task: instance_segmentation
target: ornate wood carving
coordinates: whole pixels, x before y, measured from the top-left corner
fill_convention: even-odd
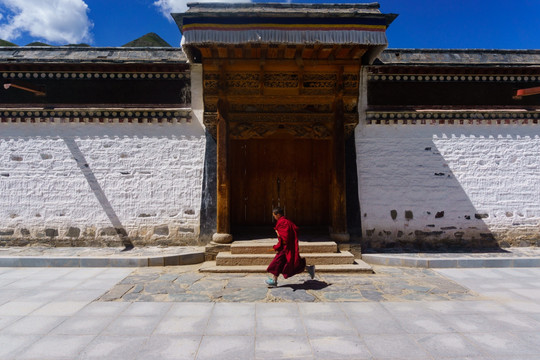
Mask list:
[[[358,123],[357,107],[359,76],[357,69],[351,67],[347,69],[329,68],[320,71],[316,68],[306,69],[300,66],[295,69],[289,65],[278,72],[275,64],[266,69],[266,64],[259,64],[254,65],[246,64],[242,66],[235,64],[222,65],[226,68],[219,68],[210,66],[206,69],[203,77],[205,110],[204,123],[210,133],[215,137],[217,120],[216,114],[220,90],[228,99],[230,134],[232,138],[260,138],[280,132],[284,132],[299,138],[325,139],[331,137],[335,116],[333,103],[336,96],[341,96],[344,136],[350,136]]]
[[[292,135],[296,138],[311,139],[328,139],[332,136],[331,126],[320,122],[310,123],[290,123],[286,125],[272,122],[237,122],[230,123],[230,137],[236,139],[251,139],[264,138],[278,132],[286,133]]]
[[[330,113],[332,110],[330,103],[322,104],[288,104],[286,103],[277,105],[275,104],[266,104],[262,103],[254,104],[236,103],[230,105],[230,111],[234,113],[287,113],[291,114],[296,113],[319,114],[326,113]]]
[[[207,130],[212,136],[213,138],[217,138],[217,128],[218,116],[217,112],[204,112],[203,122]]]
[[[262,72],[245,71],[247,72],[230,72],[226,73],[225,82],[228,90],[233,94],[239,94],[253,92],[260,89],[262,76],[262,87],[271,89],[280,88],[290,89],[291,88],[302,88],[305,94],[319,94],[332,92],[336,89],[337,77],[337,73],[314,73],[306,72],[302,74],[300,71],[294,72]],[[216,94],[219,80],[219,74],[215,72],[206,72],[204,75],[204,86],[206,94]],[[343,87],[349,89],[358,90],[359,82],[359,75],[356,73],[347,73],[343,75]]]
[[[263,78],[264,82],[264,87],[273,88],[297,88],[299,85],[299,74],[295,72],[288,73],[265,73]]]
[[[304,122],[309,123],[323,122],[332,123],[333,117],[333,113],[321,114],[297,113],[231,113],[231,122],[250,122],[254,123],[259,122],[270,122],[280,124],[285,124],[300,123]]]
[[[359,84],[359,74],[355,73],[345,73],[347,74],[343,74],[343,84],[344,88],[353,89],[354,89],[358,92]]]
[[[330,138],[334,119],[334,114],[330,113],[317,114],[303,113],[238,113],[232,112],[229,114],[230,120],[230,135],[235,138],[247,139],[250,138],[262,138],[273,134],[280,131],[302,138],[324,139]],[[358,125],[358,113],[343,114],[345,136],[348,137],[352,135],[356,126]],[[215,139],[216,136],[218,117],[216,112],[205,112],[203,121],[206,128]]]
[[[335,92],[337,78],[337,74],[333,73],[328,74],[304,74],[304,80],[303,85],[305,94],[316,94],[318,95],[331,94]]]

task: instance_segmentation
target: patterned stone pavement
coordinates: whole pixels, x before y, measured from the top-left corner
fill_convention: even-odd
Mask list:
[[[304,273],[286,280],[281,277],[276,288],[268,288],[264,282],[267,277],[263,274],[210,274],[198,272],[200,265],[148,268],[135,269],[132,273],[102,296],[98,301],[161,302],[306,302],[387,301],[434,301],[457,300],[479,300],[479,295],[430,269],[407,268],[374,266],[375,274],[342,274],[320,273],[312,280]]]
[[[376,267],[374,275],[318,275],[314,281],[309,281],[306,275],[296,276],[274,290],[261,286],[263,275],[205,275],[198,273],[196,266],[171,268],[0,268],[0,360],[45,360],[100,359],[131,360],[161,359],[222,360],[276,360],[280,359],[327,360],[331,359],[402,360],[534,360],[540,359],[540,268],[443,269],[439,270]],[[358,293],[363,299],[356,301],[338,301],[324,300],[331,292],[336,299]],[[207,299],[203,301],[171,301],[175,291],[178,296]],[[259,293],[266,294],[263,299],[251,302],[243,300]],[[301,301],[309,295],[318,300]],[[98,298],[117,301],[94,301]]]

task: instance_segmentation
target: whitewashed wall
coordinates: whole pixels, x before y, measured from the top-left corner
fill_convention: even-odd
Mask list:
[[[203,128],[196,117],[191,123],[167,124],[0,124],[0,244],[24,244],[35,241],[56,245],[117,245],[119,240],[115,230],[118,226],[123,227],[134,244],[184,244],[196,242],[199,235],[201,194],[205,140]]]
[[[423,247],[446,245],[490,246],[494,244],[519,246],[540,245],[540,128],[536,125],[479,126],[387,125],[361,125],[355,130],[358,165],[359,199],[362,216],[363,237],[367,246],[378,248],[412,245]]]

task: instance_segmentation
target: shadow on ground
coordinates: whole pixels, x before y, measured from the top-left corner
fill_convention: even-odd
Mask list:
[[[308,280],[301,284],[289,284],[278,286],[278,288],[283,288],[288,287],[292,289],[293,291],[302,290],[321,290],[331,285],[323,281],[315,280]]]

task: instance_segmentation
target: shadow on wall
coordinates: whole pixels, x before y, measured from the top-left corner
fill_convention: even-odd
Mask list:
[[[64,142],[70,151],[79,168],[83,174],[89,186],[114,228],[125,250],[129,250],[135,248],[132,242],[129,238],[127,232],[121,222],[96,178],[87,161],[80,149],[76,143],[74,137],[63,137]]]
[[[121,244],[128,249],[134,245],[186,245],[198,243],[204,150],[204,129],[197,122],[185,124],[2,124],[0,138],[0,240],[7,245],[47,244],[55,246],[117,246]]]
[[[409,249],[413,250],[492,249],[510,246],[537,246],[537,226],[540,220],[540,198],[534,186],[540,182],[540,147],[539,130],[529,127],[507,127],[503,135],[498,127],[447,128],[443,130],[429,126],[399,127],[369,127],[363,130],[357,142],[357,152],[359,168],[359,196],[362,213],[363,249]]]

